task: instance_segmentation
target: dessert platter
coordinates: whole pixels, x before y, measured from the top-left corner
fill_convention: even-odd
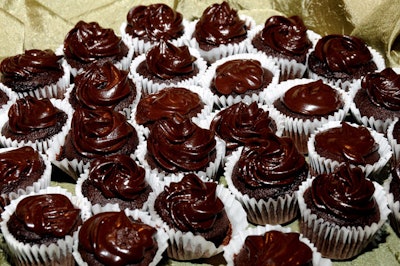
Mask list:
[[[209,1],[182,0],[156,1],[101,0],[94,3],[78,0],[61,3],[57,1],[34,0],[0,3],[0,64],[0,265],[264,265],[268,259],[278,265],[400,265],[400,84],[399,29],[400,6],[392,1],[331,0]]]

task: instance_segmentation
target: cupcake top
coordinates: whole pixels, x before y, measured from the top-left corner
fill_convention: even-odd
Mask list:
[[[313,252],[310,247],[299,239],[300,234],[296,232],[281,232],[276,230],[266,231],[263,235],[249,235],[246,237],[242,247],[238,254],[235,254],[233,259],[234,265],[261,265],[268,261],[269,264],[274,265],[300,265],[304,266],[313,265]]]
[[[81,106],[82,107],[91,109],[104,108],[109,108],[113,109],[124,100],[130,97],[135,99],[136,93],[135,86],[132,81],[128,77],[128,71],[120,70],[112,62],[106,62],[103,64],[92,64],[83,72],[77,75],[74,80],[75,85],[74,88],[74,93],[72,93],[70,101],[73,107]]]
[[[23,54],[19,54],[11,57],[6,58],[0,63],[1,82],[8,87],[17,92],[24,92],[36,89],[56,82],[65,74],[61,62],[62,56],[58,56],[51,50],[48,49],[44,50],[32,49],[30,50],[26,50]]]
[[[147,142],[147,159],[153,162],[164,171],[172,173],[204,170],[215,157],[216,149],[216,141],[214,133],[209,130],[201,128],[195,124],[188,118],[183,117],[179,115],[176,115],[171,118],[156,121],[152,127]]]
[[[78,249],[81,254],[86,253],[90,254],[100,263],[107,265],[114,265],[118,266],[139,264],[144,262],[148,264],[152,261],[158,247],[155,238],[157,230],[153,227],[142,222],[130,219],[123,211],[119,212],[105,212],[96,214],[84,222],[79,232],[78,241]],[[152,254],[149,259],[146,253]],[[86,260],[84,254],[82,259]]]
[[[391,175],[392,178],[389,184],[389,194],[390,192],[393,196],[394,202],[399,201],[400,201],[400,162],[398,162],[393,165],[392,164]]]
[[[151,42],[159,42],[161,39],[166,40],[171,40],[176,39],[182,36],[184,32],[183,18],[182,14],[174,10],[166,4],[160,3],[145,6],[141,5],[135,6],[128,11],[127,18],[127,24],[124,31],[131,36]]]
[[[330,173],[321,174],[315,177],[310,188],[306,191],[304,196],[306,200],[307,207],[310,208],[312,213],[326,213],[327,217],[324,219],[340,226],[363,226],[372,224],[374,222],[378,222],[380,218],[380,213],[378,204],[373,196],[375,188],[372,182],[366,178],[362,170],[358,167],[353,167],[347,164],[342,164],[334,172]]]
[[[305,63],[307,53],[312,46],[312,44],[307,34],[307,28],[304,24],[303,20],[298,16],[285,17],[283,16],[272,16],[266,20],[263,28],[258,35],[255,36],[252,41],[252,45],[259,51],[263,51],[269,55],[285,58],[289,60],[294,59],[299,62]]]
[[[379,160],[380,156],[378,152],[379,146],[375,141],[369,130],[363,126],[353,126],[346,122],[342,122],[339,127],[335,127],[319,132],[315,135],[315,151],[321,156],[340,162],[348,162],[355,165],[373,164]]]
[[[72,235],[82,223],[81,215],[81,210],[73,205],[67,196],[60,194],[41,194],[24,197],[17,205],[15,211],[11,216],[7,224],[9,231],[17,240],[25,243],[42,244],[50,244],[56,239],[63,238],[68,235]]]
[[[247,37],[247,28],[244,21],[239,18],[237,11],[231,8],[228,2],[225,1],[220,4],[216,3],[211,5],[204,10],[200,18],[196,23],[194,36],[202,49],[208,46],[214,47],[219,45],[242,41]]]
[[[243,146],[256,140],[267,133],[275,133],[277,130],[277,123],[270,117],[269,112],[259,107],[257,103],[254,102],[249,105],[243,102],[239,102],[222,110],[217,113],[211,122],[210,129],[212,131],[219,137],[225,141],[227,150],[233,150],[240,146]]]

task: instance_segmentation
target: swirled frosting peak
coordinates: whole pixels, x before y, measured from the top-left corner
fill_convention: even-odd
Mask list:
[[[357,220],[361,217],[367,217],[376,211],[377,204],[373,196],[375,189],[373,183],[365,177],[365,175],[359,167],[352,167],[347,164],[342,164],[335,172],[328,174],[320,174],[312,181],[311,192],[313,205],[318,209],[328,213],[334,217],[338,217],[348,222],[353,222]]]
[[[128,123],[125,116],[118,112],[108,109],[101,109],[91,110],[80,108],[75,111],[72,121],[72,142],[77,152],[82,155],[89,158],[94,158],[106,154],[118,152],[129,140],[129,138],[137,138],[136,130]]]
[[[157,42],[161,39],[168,40],[176,39],[183,35],[184,29],[183,22],[183,17],[181,13],[177,12],[170,7],[161,3],[148,5],[149,6],[139,5],[131,8],[127,15],[127,25],[125,31],[132,36],[135,37],[146,40],[148,38],[150,41]]]
[[[199,43],[205,43],[213,45],[217,45],[230,43],[238,38],[245,37],[247,33],[247,29],[244,21],[240,19],[238,15],[236,10],[232,9],[226,1],[225,1],[220,4],[216,3],[212,5],[205,9],[200,18],[196,24],[195,31],[195,37]]]
[[[338,110],[343,104],[339,92],[334,89],[328,85],[323,83],[321,79],[313,82],[308,83],[294,86],[284,93],[281,99],[283,103],[287,108],[293,112],[311,116],[316,115],[321,116],[331,114]]]
[[[216,142],[214,133],[209,130],[201,128],[193,123],[190,119],[176,114],[174,117],[157,121],[151,129],[147,143],[148,155],[164,170],[168,172],[189,171],[196,171],[204,169],[211,161],[216,149]]]
[[[235,265],[271,265],[290,266],[294,265],[303,266],[312,266],[313,254],[311,248],[304,243],[299,238],[299,233],[291,232],[286,233],[274,230],[271,230],[262,235],[250,235],[246,237],[242,248],[234,260]]]
[[[279,16],[273,16],[266,20],[265,24],[260,36],[264,44],[272,49],[288,56],[293,55],[302,55],[308,52],[312,45],[307,35],[307,29],[303,21],[300,17],[296,16],[289,17]]]
[[[145,179],[145,171],[143,167],[138,166],[134,160],[127,155],[110,155],[112,156],[101,157],[93,161],[90,168],[88,179],[99,189],[100,189],[103,195],[108,198],[121,198],[125,200],[134,200],[139,197],[140,193],[145,190],[148,185]]]
[[[75,92],[76,98],[83,107],[94,109],[102,107],[114,108],[121,101],[129,96],[132,92],[129,82],[128,75],[128,71],[120,70],[111,62],[106,62],[103,64],[93,64],[80,74],[75,77]]]
[[[168,41],[161,40],[158,44],[154,46],[147,52],[146,57],[146,63],[149,71],[163,79],[170,79],[177,76],[188,75],[194,71],[194,63],[197,58],[191,55],[188,47],[184,45],[184,46],[177,47]]]
[[[96,60],[100,58],[119,56],[123,53],[123,48],[124,44],[121,38],[117,36],[111,28],[107,29],[102,27],[96,22],[92,22],[88,23],[83,21],[79,21],[74,28],[69,31],[64,40],[64,53],[67,58],[71,58],[88,63]]]
[[[217,216],[224,210],[224,206],[221,200],[217,197],[216,190],[217,183],[213,182],[204,182],[196,174],[186,174],[180,182],[172,183],[164,189],[166,196],[165,200],[166,208],[170,214],[170,217],[175,226],[180,230],[184,232],[189,231],[193,232],[210,230],[214,224]]]
[[[95,259],[104,265],[112,265],[119,266],[140,264],[145,257],[147,251],[158,247],[155,238],[156,230],[155,228],[141,222],[131,220],[123,211],[119,212],[105,212],[97,214],[85,221],[80,230],[79,235],[79,245],[78,249],[93,255]]]
[[[369,63],[373,60],[372,56],[366,43],[357,37],[345,35],[331,34],[332,35],[327,35],[318,40],[315,49],[315,55],[320,61],[324,62],[329,69],[334,72],[344,72],[351,74],[357,72],[360,67]]]
[[[369,73],[362,79],[362,83],[361,87],[366,90],[370,100],[376,105],[395,111],[400,111],[400,75],[395,72],[392,68],[387,68],[382,71],[375,73]]]
[[[55,107],[48,98],[39,99],[29,96],[22,98],[17,100],[16,103],[11,106],[8,113],[8,126],[9,130],[15,134],[27,134],[31,132],[36,130],[41,129],[52,127],[58,122],[58,117],[63,111]]]

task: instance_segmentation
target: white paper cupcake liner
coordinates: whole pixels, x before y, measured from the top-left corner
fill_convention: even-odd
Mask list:
[[[7,223],[10,217],[14,212],[18,203],[24,198],[33,195],[54,193],[55,194],[61,194],[67,196],[75,206],[81,209],[81,217],[84,222],[89,216],[89,210],[79,202],[75,196],[74,196],[66,190],[60,187],[48,187],[37,192],[22,196],[17,199],[12,201],[10,205],[6,206],[5,210],[2,214],[2,220],[0,224],[3,235],[11,253],[11,256],[15,258],[17,264],[22,265],[74,265],[74,260],[72,256],[74,239],[77,237],[77,232],[74,232],[73,235],[68,235],[63,238],[61,238],[51,245],[26,244],[17,240],[8,230]]]
[[[241,54],[236,54],[228,56],[216,61],[208,68],[200,82],[200,86],[210,89],[210,86],[215,75],[217,67],[229,61],[240,59],[252,60],[256,60],[260,62],[262,67],[272,72],[273,77],[270,83],[265,87],[260,89],[260,91],[252,93],[251,95],[239,95],[235,96],[229,95],[218,95],[213,93],[216,105],[220,108],[227,107],[239,102],[244,102],[248,104],[253,102],[264,103],[264,98],[267,91],[275,86],[279,83],[280,72],[279,68],[275,62],[264,54],[257,54],[243,53]]]
[[[340,162],[327,158],[321,156],[316,152],[314,144],[315,144],[315,136],[320,132],[322,132],[331,128],[341,127],[341,121],[332,121],[323,125],[317,129],[315,131],[310,137],[308,141],[308,156],[311,168],[314,172],[318,174],[325,173],[330,173],[334,171],[342,162]],[[379,146],[378,152],[380,156],[379,160],[373,164],[358,165],[363,171],[367,177],[374,179],[380,177],[381,173],[384,177],[385,173],[382,173],[386,165],[392,157],[392,151],[388,141],[384,135],[373,130],[368,128],[371,134],[375,141]],[[360,125],[350,123],[348,124],[354,127],[360,127]]]
[[[133,59],[130,67],[130,74],[132,79],[137,83],[138,83],[142,90],[146,94],[150,94],[155,93],[162,89],[166,87],[183,87],[193,85],[197,85],[199,81],[202,77],[207,68],[207,64],[196,49],[189,47],[189,51],[192,56],[196,57],[196,61],[194,63],[198,70],[197,74],[191,77],[187,78],[187,77],[178,82],[176,82],[169,80],[164,80],[164,82],[159,83],[158,81],[154,81],[139,74],[136,70],[140,63],[144,62],[146,59],[146,54],[140,55]]]
[[[217,47],[210,50],[209,51],[203,50],[199,47],[199,44],[195,38],[192,35],[189,42],[191,47],[193,47],[199,50],[201,56],[210,64],[211,64],[220,59],[234,54],[239,54],[247,52],[247,38],[241,42],[237,43],[222,44]],[[251,17],[243,14],[239,14],[239,18],[244,21],[248,29],[247,33],[256,26],[255,20]],[[194,33],[196,25],[199,20],[197,19],[188,24],[189,31]]]
[[[393,157],[395,165],[399,162],[400,162],[400,142],[399,144],[393,134],[393,131],[396,124],[399,120],[397,117],[389,126],[387,130],[387,137],[389,144],[391,147],[393,153]]]
[[[318,128],[331,121],[343,121],[346,117],[349,111],[352,100],[348,93],[337,87],[331,87],[339,93],[344,106],[327,117],[323,117],[312,119],[302,119],[288,116],[279,112],[273,105],[274,101],[283,96],[288,90],[297,85],[310,83],[315,81],[315,80],[303,78],[304,79],[295,79],[284,81],[267,91],[265,96],[267,103],[271,105],[273,109],[280,114],[284,122],[284,130],[283,135],[290,137],[294,142],[300,152],[304,154],[308,153],[307,142],[311,134]]]
[[[351,226],[343,227],[328,222],[314,214],[308,209],[303,197],[304,193],[308,187],[310,187],[313,179],[311,177],[300,186],[298,193],[298,202],[301,216],[300,225],[300,232],[312,242],[323,256],[333,259],[342,260],[352,258],[360,254],[371,241],[374,240],[374,236],[386,221],[390,212],[389,208],[387,206],[387,201],[386,194],[382,186],[373,181],[375,191],[373,196],[379,206],[380,218],[379,222],[364,226],[365,227],[357,226],[359,227]]]
[[[184,232],[171,228],[163,222],[161,218],[154,209],[154,203],[159,194],[162,192],[164,186],[169,185],[169,182],[159,185],[155,192],[151,193],[149,203],[149,211],[152,216],[166,231],[169,237],[167,252],[167,257],[177,260],[190,260],[202,258],[209,258],[222,252],[224,245],[222,244],[217,248],[214,243],[206,240],[202,237],[198,235],[195,235],[191,232]],[[217,196],[223,203],[229,220],[231,224],[232,231],[229,242],[240,232],[246,229],[248,225],[245,213],[241,205],[228,190],[221,185],[218,185],[216,192]],[[169,179],[170,181],[175,179]]]
[[[239,233],[228,245],[224,247],[224,251],[223,255],[227,263],[227,266],[235,266],[234,261],[235,255],[239,253],[242,248],[247,236],[258,235],[263,235],[267,232],[272,231],[277,231],[285,233],[291,232],[290,228],[286,228],[279,225],[266,225],[264,226],[258,226],[253,228],[249,228],[244,231],[239,232]],[[331,259],[323,258],[322,256],[311,242],[300,234],[299,238],[301,242],[305,243],[312,251],[312,265],[317,266],[328,266],[332,265]]]
[[[157,229],[157,232],[155,238],[158,245],[158,250],[154,256],[153,261],[148,266],[154,266],[158,265],[163,258],[163,254],[168,246],[168,236],[164,230],[159,229],[160,225],[156,223],[148,213],[140,210],[128,210],[124,210],[126,215],[136,221],[139,220],[143,223],[147,225],[151,226]],[[78,236],[74,242],[73,249],[73,256],[78,266],[89,266],[82,258],[78,250],[79,241]]]
[[[18,98],[18,97],[17,93],[12,90],[8,87],[6,86],[2,83],[0,83],[0,90],[4,92],[8,97],[9,98],[7,102],[4,105],[0,106],[0,114],[6,113],[9,108]]]
[[[72,108],[67,102],[57,99],[51,98],[50,100],[53,105],[57,108],[66,113],[67,117],[67,120],[58,133],[48,138],[43,140],[27,141],[20,141],[11,139],[6,137],[0,133],[0,142],[2,146],[7,147],[15,147],[30,146],[44,154],[48,152],[51,148],[54,152],[58,152],[63,142],[65,137],[69,131],[72,117]],[[4,112],[0,114],[0,130],[8,120],[8,111],[11,106]]]

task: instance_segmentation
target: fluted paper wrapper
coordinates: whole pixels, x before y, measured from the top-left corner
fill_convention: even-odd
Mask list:
[[[388,207],[391,211],[389,215],[389,221],[392,228],[397,235],[400,236],[400,201],[395,199],[393,193],[390,192],[390,184],[393,179],[392,173],[391,175],[390,173],[388,180],[387,178],[383,184],[387,197]]]
[[[393,154],[394,165],[395,165],[400,162],[400,143],[397,142],[397,140],[393,134],[394,127],[398,121],[399,121],[397,117],[389,126],[387,132],[387,137],[389,144],[391,147]]]
[[[0,82],[0,90],[4,92],[7,96],[9,98],[7,102],[1,106],[0,107],[0,114],[5,113],[6,113],[10,106],[11,105],[15,102],[18,97],[17,93],[13,91],[8,87],[4,85],[4,84]]]
[[[380,220],[376,223],[362,227],[360,226],[339,226],[326,221],[314,214],[308,209],[303,197],[304,193],[312,184],[312,178],[308,178],[300,187],[298,192],[298,201],[301,217],[299,222],[300,224],[300,232],[312,242],[325,258],[326,257],[337,260],[344,260],[356,257],[358,255],[363,251],[370,242],[374,240],[374,236],[386,221],[390,212],[387,206],[387,201],[386,194],[382,186],[374,182],[375,191],[373,196],[379,206]]]

